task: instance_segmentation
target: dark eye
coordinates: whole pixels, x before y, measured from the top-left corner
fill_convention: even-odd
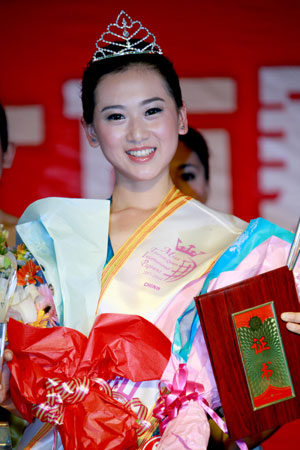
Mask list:
[[[148,109],[145,114],[147,115],[145,116],[156,114],[162,111],[162,109],[158,107],[154,107],[149,109]]]
[[[190,181],[195,179],[195,177],[196,179],[195,174],[187,172],[188,173],[183,173],[181,176],[182,180],[185,181]]]
[[[107,118],[107,120],[113,120],[115,121],[124,119],[124,115],[119,113],[112,113],[114,114],[110,114]]]

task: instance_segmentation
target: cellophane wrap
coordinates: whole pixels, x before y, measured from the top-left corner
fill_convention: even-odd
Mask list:
[[[15,405],[26,420],[32,421],[34,416],[57,425],[65,450],[84,449],[122,450],[136,448],[136,433],[139,427],[136,413],[128,406],[119,402],[104,389],[100,389],[101,380],[111,380],[119,376],[135,381],[158,380],[160,379],[170,357],[171,343],[161,331],[151,323],[139,316],[118,314],[104,314],[98,316],[88,338],[76,330],[64,327],[44,328],[36,328],[11,319],[8,325],[9,348],[14,352],[14,358],[9,364],[11,372],[10,391]],[[74,396],[65,396],[65,390],[60,403],[59,386],[72,386],[72,382],[80,386],[79,394],[74,402]],[[54,413],[48,405],[53,406]],[[46,412],[43,405],[47,405]]]

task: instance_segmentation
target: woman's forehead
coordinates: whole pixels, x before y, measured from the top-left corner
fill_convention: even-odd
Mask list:
[[[161,74],[153,67],[147,64],[140,63],[136,63],[125,67],[123,69],[114,71],[107,74],[102,77],[99,81],[98,85],[110,83],[117,84],[124,82],[126,80],[135,79],[133,80],[139,79],[144,80],[142,79],[146,78],[148,82],[149,79],[160,81],[163,83],[164,80]]]
[[[147,96],[155,96],[159,93],[164,95],[164,97],[173,98],[170,94],[165,81],[161,74],[153,67],[145,64],[136,64],[126,67],[124,70],[112,72],[103,76],[100,80],[96,88],[96,101],[109,97],[107,96],[120,96],[125,97],[129,92],[136,96],[140,92]]]

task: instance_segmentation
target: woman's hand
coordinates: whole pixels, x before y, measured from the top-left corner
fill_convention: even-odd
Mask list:
[[[286,322],[287,322],[287,325],[286,326],[288,330],[293,332],[297,334],[300,334],[300,312],[286,312],[281,314],[281,319]]]
[[[10,372],[6,362],[11,361],[13,357],[13,354],[11,350],[5,350],[4,353],[3,361],[3,365],[1,377],[0,392],[0,405],[7,409],[10,409],[11,401],[9,390],[9,386]]]

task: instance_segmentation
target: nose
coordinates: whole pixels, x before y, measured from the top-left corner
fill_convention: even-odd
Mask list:
[[[147,129],[147,127],[143,120],[140,118],[135,117],[130,119],[128,126],[127,134],[127,138],[128,142],[138,144],[148,139],[149,133]]]

